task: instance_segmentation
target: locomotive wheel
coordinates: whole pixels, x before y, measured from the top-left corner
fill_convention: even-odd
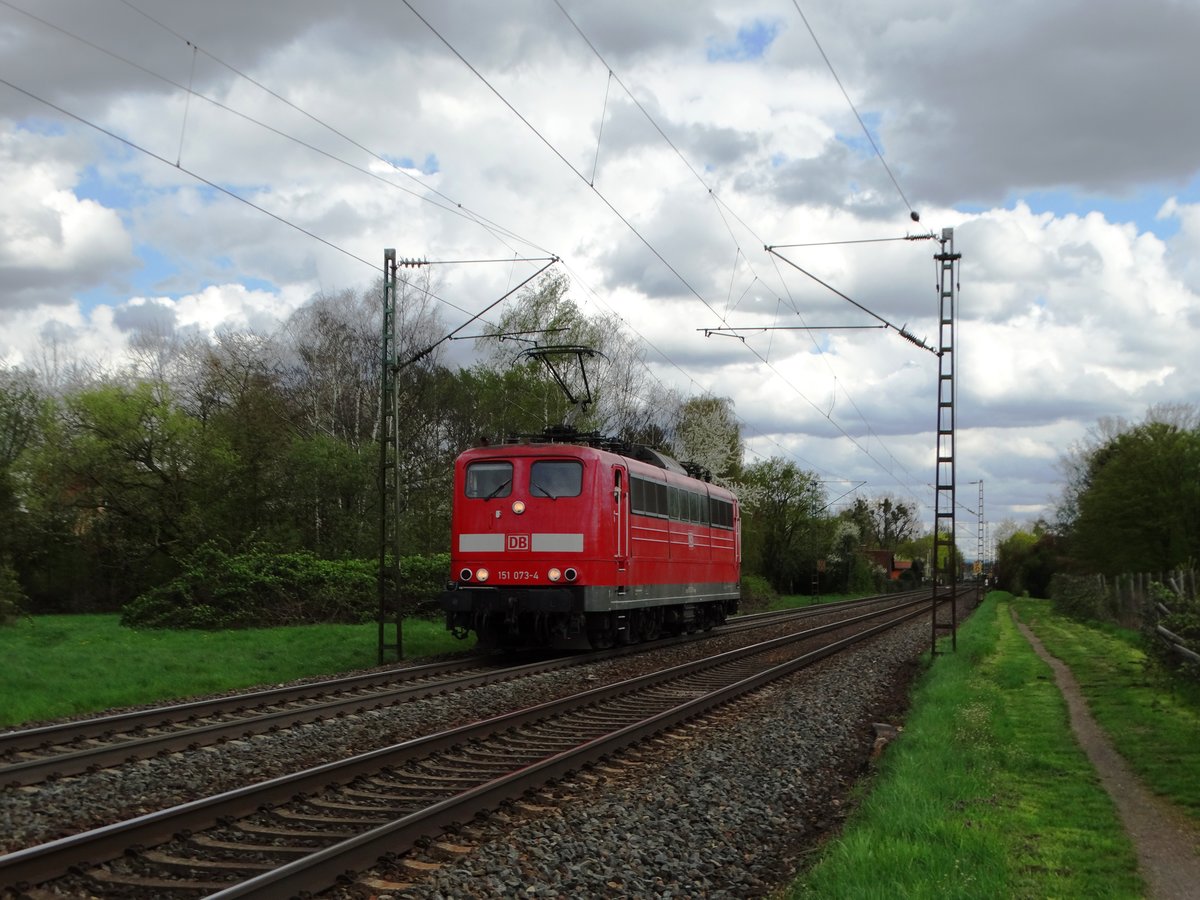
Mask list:
[[[661,610],[657,609],[646,609],[641,619],[641,630],[640,628],[641,639],[645,641],[652,641],[658,638],[661,630],[662,622],[662,617]]]
[[[614,634],[610,617],[603,614],[588,614],[587,633],[589,644],[596,650],[608,649],[614,646]]]

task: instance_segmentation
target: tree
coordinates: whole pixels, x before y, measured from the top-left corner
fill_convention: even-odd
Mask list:
[[[1078,515],[1079,499],[1089,488],[1091,461],[1095,455],[1118,436],[1130,428],[1129,423],[1120,418],[1102,417],[1081,440],[1074,443],[1059,457],[1058,468],[1063,474],[1065,483],[1057,505],[1057,519],[1060,529],[1065,531],[1071,529]]]
[[[827,589],[831,592],[859,592],[876,590],[879,586],[875,583],[872,564],[862,551],[862,538],[859,526],[852,518],[844,514],[834,520],[828,559],[829,584]]]
[[[11,591],[16,596],[18,575],[15,564],[18,560],[26,568],[30,550],[37,542],[37,536],[31,531],[27,504],[24,496],[28,490],[30,457],[41,445],[52,407],[51,401],[45,397],[33,373],[14,368],[0,370],[0,570],[12,579]]]
[[[645,361],[642,344],[625,330],[618,315],[588,317],[568,295],[570,280],[562,273],[549,273],[520,293],[478,345],[487,354],[484,367],[498,374],[524,369],[527,377],[518,380],[519,393],[510,394],[510,411],[518,422],[540,417],[535,431],[547,425],[568,424],[580,431],[592,431],[662,447],[662,440],[645,440],[646,434],[661,435],[667,430],[660,397],[654,397],[656,388]],[[584,348],[583,356],[569,350],[540,359],[521,358],[530,349],[551,350],[555,347]],[[575,398],[579,405],[572,409],[565,392]],[[591,402],[585,410],[582,403],[590,394]],[[548,368],[555,367],[557,378]]]
[[[591,430],[597,417],[595,409],[584,409],[582,405],[592,387],[597,357],[580,357],[572,353],[554,353],[542,359],[525,355],[527,350],[560,347],[580,347],[599,352],[603,336],[599,328],[585,317],[567,294],[570,284],[566,274],[550,272],[520,292],[506,307],[497,324],[485,329],[486,336],[476,343],[485,354],[485,368],[504,377],[513,371],[521,374],[512,380],[507,410],[514,421],[537,423],[534,432],[551,425],[566,424],[581,430]],[[574,408],[567,397],[568,391],[578,404]],[[561,385],[551,371],[553,365]],[[585,374],[587,366],[593,370]]]
[[[201,369],[196,382],[203,412],[191,415],[200,425],[204,449],[197,473],[203,499],[196,510],[195,530],[199,535],[220,537],[235,547],[250,538],[280,542],[288,550],[296,540],[294,524],[280,504],[282,486],[299,475],[286,469],[284,460],[295,432],[293,410],[283,386],[283,365],[279,345],[269,337],[249,332],[221,331],[199,360]]]
[[[368,293],[347,290],[332,294],[318,294],[291,316],[285,326],[280,374],[282,387],[292,403],[295,427],[307,436],[324,435],[357,446],[375,440],[379,415],[381,354],[380,301]]]
[[[831,524],[818,515],[826,500],[814,473],[801,471],[795,463],[773,456],[748,467],[744,474],[742,497],[744,554],[752,569],[767,577],[778,591],[795,592],[799,586],[807,587],[817,566],[817,560],[826,557],[832,530]]]
[[[1200,431],[1183,429],[1178,424],[1148,420],[1115,436],[1092,452],[1080,483],[1071,535],[1075,557],[1088,570],[1112,575],[1129,571],[1165,571],[1200,558]]]
[[[857,496],[848,515],[858,526],[868,548],[896,551],[901,544],[912,539],[916,533],[918,525],[915,507],[885,495],[871,501]]]
[[[744,450],[740,427],[733,410],[732,399],[724,397],[707,396],[687,399],[679,408],[674,429],[674,454],[680,459],[697,463],[709,471],[716,482],[728,485],[735,484],[741,475]]]
[[[43,592],[65,587],[87,591],[76,600],[111,609],[168,573],[171,559],[187,548],[191,540],[199,429],[197,423],[172,403],[168,389],[147,382],[134,385],[100,384],[67,397],[61,416],[49,426],[48,440],[38,458],[27,500],[30,511],[47,541],[37,550],[44,569],[38,585]],[[66,572],[57,572],[52,562],[73,561]],[[72,578],[71,568],[83,572],[86,588]]]
[[[1011,532],[997,544],[997,557],[993,571],[996,578],[998,587],[1018,595],[1028,592],[1031,596],[1045,598],[1050,597],[1050,581],[1055,572],[1061,570],[1061,538],[1043,521],[1038,520],[1029,531],[1019,529]]]

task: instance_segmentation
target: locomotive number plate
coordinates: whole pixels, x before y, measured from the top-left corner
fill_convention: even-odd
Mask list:
[[[540,574],[536,571],[522,570],[501,570],[497,572],[497,577],[502,580],[519,581],[533,581],[538,580]]]

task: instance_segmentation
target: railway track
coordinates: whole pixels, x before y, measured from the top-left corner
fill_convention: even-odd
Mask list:
[[[333,717],[354,714],[494,680],[497,664],[488,664],[484,656],[464,660],[411,667],[142,710],[91,719],[0,733],[0,785],[20,786],[158,755],[184,750]],[[512,677],[543,670],[549,661],[508,668]]]
[[[158,755],[193,749],[340,716],[354,715],[439,694],[640,652],[646,648],[636,645],[595,654],[549,657],[515,665],[493,654],[419,666],[406,667],[265,690],[0,733],[0,786],[17,787],[89,772]],[[885,596],[740,617],[714,631],[726,634],[902,599],[908,595]],[[655,644],[666,647],[687,637]]]
[[[598,760],[866,638],[929,611],[928,597],[910,601],[905,609],[878,610],[556,700],[80,834],[0,857],[0,884],[32,886],[78,871],[55,885],[55,890],[171,896],[280,896],[332,883],[348,870],[368,868],[383,854],[398,852],[561,775]]]

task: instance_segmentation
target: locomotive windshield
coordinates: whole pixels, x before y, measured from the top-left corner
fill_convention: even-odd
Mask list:
[[[580,462],[572,460],[539,460],[532,464],[530,474],[530,491],[532,495],[552,498],[580,496],[582,489],[582,466]]]
[[[466,497],[489,499],[508,496],[512,488],[513,467],[510,462],[499,461],[469,463],[466,472],[465,491]]]

